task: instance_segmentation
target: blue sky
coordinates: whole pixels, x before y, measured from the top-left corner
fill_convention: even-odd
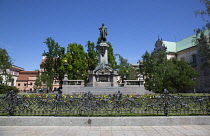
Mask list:
[[[27,71],[32,71],[39,68],[39,65],[42,59],[42,54],[47,48],[46,44],[43,43],[47,37],[52,37],[61,46],[66,48],[69,43],[77,43],[85,46],[88,40],[96,42],[99,35],[99,28],[103,22],[108,29],[107,40],[111,43],[114,49],[114,53],[119,54],[125,58],[128,59],[129,63],[136,63],[146,51],[150,52],[154,49],[154,45],[159,35],[163,40],[175,42],[194,34],[194,29],[201,27],[206,24],[205,23],[200,16],[195,17],[194,10],[205,9],[204,5],[198,0],[126,0],[0,0],[0,48],[6,49],[13,61],[14,65],[24,68]]]

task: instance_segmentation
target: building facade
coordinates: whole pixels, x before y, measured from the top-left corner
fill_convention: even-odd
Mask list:
[[[43,64],[44,64],[47,58],[46,58],[44,55],[40,64],[40,76],[45,70],[45,68]],[[52,91],[54,91],[58,88],[60,87],[59,82],[58,80],[54,80],[52,86]],[[42,89],[47,92],[48,92],[46,83],[43,83],[42,81]]]
[[[35,84],[34,84],[37,78],[37,76],[39,73],[39,71],[20,71],[19,76],[16,82],[16,86],[20,91],[21,92],[32,92],[34,89]]]
[[[2,75],[2,71],[0,69],[0,74],[3,80],[0,82],[0,84],[6,84],[10,86],[15,86],[16,85],[16,81],[19,75],[20,71],[24,71],[24,69],[20,67],[13,65],[10,67],[11,68],[6,70],[8,74],[10,74],[12,79],[11,82],[7,82],[6,80],[7,80],[5,75]]]
[[[191,35],[193,36],[188,37],[177,42],[175,42],[163,41],[163,40],[158,38],[157,42],[156,40],[154,51],[166,51],[167,55],[167,59],[174,58],[181,60],[181,59],[187,61],[193,68],[197,70],[200,74],[199,76],[194,78],[196,84],[193,90],[189,90],[186,92],[191,92],[202,93],[200,92],[206,93],[210,93],[210,74],[209,69],[202,69],[202,63],[205,61],[203,61],[201,56],[199,53],[199,48],[200,46],[195,44],[194,40],[195,40],[196,35]]]

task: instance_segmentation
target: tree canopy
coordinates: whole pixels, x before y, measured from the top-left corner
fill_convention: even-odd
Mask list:
[[[194,87],[194,82],[193,77],[198,76],[198,72],[190,66],[187,62],[182,60],[178,60],[174,58],[169,60],[167,60],[166,54],[165,52],[161,52],[157,53],[155,51],[151,53],[145,52],[146,53],[142,56],[143,60],[143,66],[144,64],[143,72],[145,80],[145,84],[144,85],[147,90],[152,90],[159,93],[163,92],[164,88],[168,90],[172,93],[178,90],[179,91],[185,89],[190,89]]]
[[[118,72],[118,75],[124,79],[130,80],[135,79],[135,75],[133,75],[134,71],[133,73],[134,70],[131,66],[130,68],[130,63],[127,62],[129,61],[121,56],[122,55],[116,54],[117,57],[118,55],[119,60],[118,58],[118,63],[116,67]]]
[[[195,29],[196,35],[194,42],[198,45],[199,45],[199,54],[201,58],[204,58],[201,60],[205,60],[206,61],[202,61],[201,69],[210,69],[210,39],[209,35],[210,31],[210,24],[209,20],[210,12],[210,1],[208,0],[200,0],[205,6],[206,9],[202,10],[199,10],[195,11],[196,16],[197,15],[201,15],[204,21],[206,21],[206,26],[204,26],[201,28]]]
[[[96,47],[94,43],[90,41],[88,41],[86,46],[87,48],[87,56],[88,66],[88,70],[93,71],[97,65],[98,63],[97,54]]]
[[[82,45],[75,43],[72,43],[68,44],[66,56],[69,67],[68,65],[68,75],[69,79],[73,80],[78,79],[85,79],[87,78],[88,64],[87,55]]]
[[[12,81],[12,75],[11,77],[10,73],[7,72],[7,69],[10,69],[12,65],[12,60],[9,55],[5,49],[0,48],[0,82],[3,82],[3,78],[4,80],[4,84],[6,84],[6,85],[10,82]]]
[[[64,56],[64,51],[66,50],[62,47],[50,37],[49,38],[48,37],[44,43],[47,45],[48,49],[48,50],[46,53],[44,50],[43,56],[45,56],[46,57],[44,61],[42,62],[41,67],[45,68],[44,69],[44,71],[42,71],[42,75],[41,75],[42,80],[46,85],[48,89],[48,90],[52,90],[53,81],[56,80],[60,81],[60,87],[62,83],[63,82],[61,82],[64,76],[64,68],[61,60],[62,60]]]
[[[109,42],[106,43],[109,45],[108,50],[108,62],[111,68],[115,70],[116,69],[117,61],[116,63],[116,58],[114,54],[114,51],[111,43]]]

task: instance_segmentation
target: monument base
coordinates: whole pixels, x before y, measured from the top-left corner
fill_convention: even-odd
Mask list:
[[[89,83],[86,85],[89,87],[117,87],[119,86],[117,82],[117,75],[118,77],[117,71],[112,71],[100,70],[96,72],[95,71],[91,71],[89,74]]]

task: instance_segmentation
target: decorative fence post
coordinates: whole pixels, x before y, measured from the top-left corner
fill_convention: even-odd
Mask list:
[[[9,116],[13,116],[15,114],[16,110],[15,110],[17,102],[17,97],[18,97],[12,89],[10,92],[8,92],[4,97],[3,95],[3,100],[4,98],[6,103],[5,107],[7,111]]]
[[[165,116],[168,116],[169,106],[169,96],[168,95],[169,93],[167,89],[164,89],[164,103],[165,101],[164,106],[164,112]]]

